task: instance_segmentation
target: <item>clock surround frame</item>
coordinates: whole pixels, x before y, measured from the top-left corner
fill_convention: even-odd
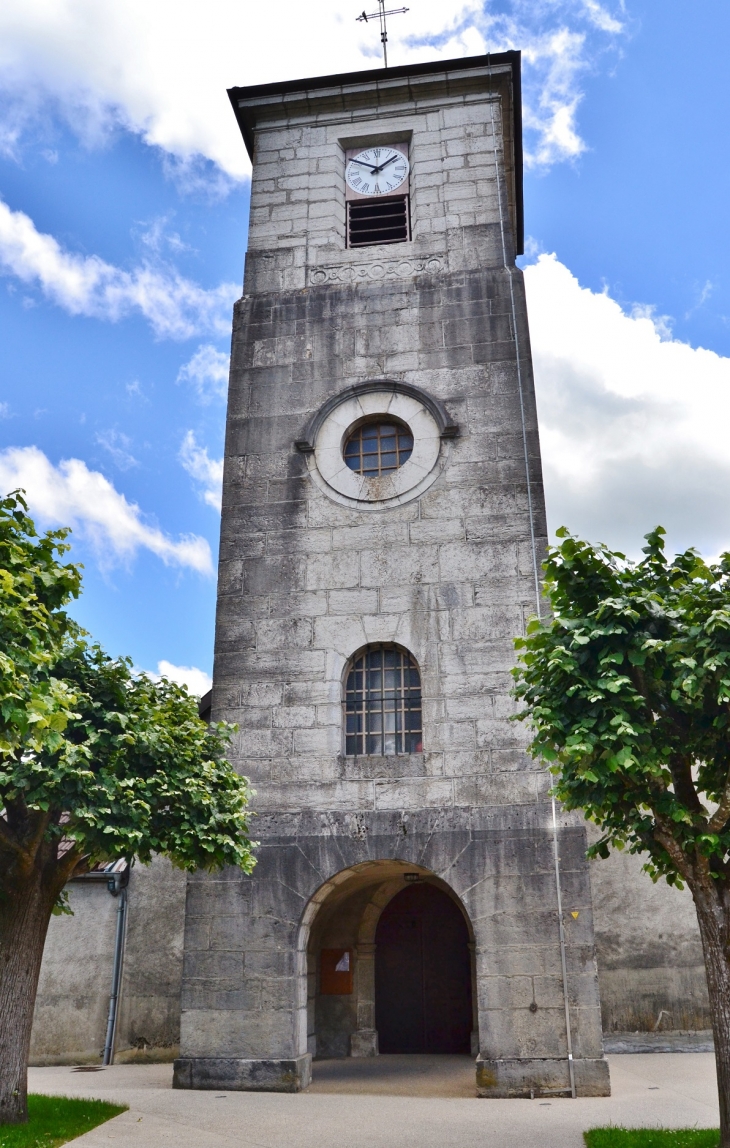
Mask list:
[[[392,141],[384,142],[381,138],[372,143],[363,143],[353,147],[348,147],[344,149],[345,196],[347,201],[383,200],[391,196],[410,196],[410,178],[411,172],[410,141],[402,138]],[[403,154],[408,163],[408,172],[402,183],[391,193],[385,193],[381,195],[363,194],[352,189],[347,181],[346,174],[347,167],[351,160],[358,157],[363,152],[369,150],[374,147],[387,147]]]

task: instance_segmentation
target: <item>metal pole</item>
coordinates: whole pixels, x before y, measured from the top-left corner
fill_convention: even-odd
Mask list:
[[[105,1044],[102,1065],[107,1066],[113,1064],[114,1048],[118,1011],[118,1006],[123,960],[127,902],[127,888],[122,888],[118,894],[118,899],[114,957],[112,980]]]
[[[409,9],[405,7],[386,11],[385,6],[385,0],[378,0],[379,7],[377,12],[373,12],[369,14],[364,11],[355,19],[359,22],[367,22],[377,16],[380,22],[381,37],[381,41],[383,49],[384,66],[387,70],[388,65],[387,56],[387,23],[386,19],[388,15],[407,13]]]
[[[381,32],[381,40],[383,48],[384,66],[387,70],[387,29],[384,4],[385,4],[385,0],[379,0]]]
[[[565,933],[563,917],[559,857],[556,803],[553,795],[552,804],[553,838],[555,875],[557,899],[563,990],[569,1074],[571,1097],[576,1099],[576,1089],[569,1004]]]

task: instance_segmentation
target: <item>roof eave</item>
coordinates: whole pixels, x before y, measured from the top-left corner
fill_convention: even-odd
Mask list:
[[[228,89],[228,95],[250,159],[254,158],[254,131],[241,106],[241,102],[305,90],[309,91],[336,86],[346,88],[380,79],[391,80],[487,66],[488,67],[510,66],[512,77],[512,106],[515,183],[516,242],[517,254],[523,254],[524,246],[523,162],[521,83],[521,54],[517,49],[504,52],[390,68],[382,71],[371,69],[361,71]]]

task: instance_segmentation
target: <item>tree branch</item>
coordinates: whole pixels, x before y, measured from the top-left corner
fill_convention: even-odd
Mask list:
[[[673,778],[675,795],[693,814],[703,814],[703,807],[694,784],[691,771],[691,758],[678,754],[673,754],[670,758],[668,764]]]
[[[708,830],[712,833],[717,832],[723,828],[730,817],[730,774],[726,781],[725,788],[718,808],[708,821]]]
[[[50,823],[58,818],[61,813],[49,809],[39,817],[38,826],[31,839],[30,846],[33,850],[34,858],[41,844],[46,831]]]
[[[0,844],[8,850],[22,857],[25,857],[25,852],[20,844],[14,838],[10,827],[6,819],[0,816]]]
[[[8,802],[6,806],[6,818],[0,817],[0,840],[20,861],[24,869],[29,870],[35,862],[39,848],[49,824],[58,814],[51,810],[45,812],[29,810],[24,802]],[[22,833],[23,828],[31,832],[27,835]]]
[[[73,848],[66,853],[58,864],[59,876],[63,877],[60,887],[62,888],[73,875],[79,864],[83,859],[83,854],[79,848]]]
[[[686,854],[672,833],[670,825],[663,816],[652,809],[657,827],[654,832],[654,839],[666,850],[680,875],[689,882],[694,876],[694,868]]]

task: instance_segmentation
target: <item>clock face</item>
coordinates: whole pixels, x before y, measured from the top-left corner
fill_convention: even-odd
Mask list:
[[[354,191],[366,196],[375,196],[391,194],[399,188],[407,178],[409,170],[409,164],[405,155],[392,147],[381,146],[367,149],[350,159],[346,168],[346,180],[349,187]]]

